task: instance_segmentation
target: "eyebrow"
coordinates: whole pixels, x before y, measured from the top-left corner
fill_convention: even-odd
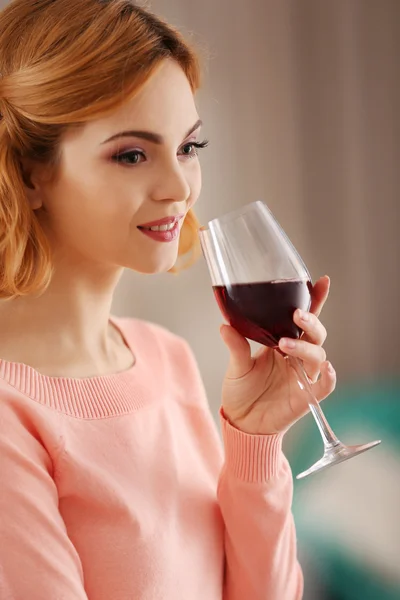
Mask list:
[[[133,137],[140,138],[159,145],[163,144],[164,140],[162,136],[159,134],[147,131],[137,131],[129,130],[127,131],[123,131],[116,134],[104,141],[101,145],[108,143],[122,137]],[[188,137],[198,129],[204,123],[199,119],[189,130],[186,134],[184,140]]]

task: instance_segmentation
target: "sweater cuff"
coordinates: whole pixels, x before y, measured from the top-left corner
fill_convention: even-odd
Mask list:
[[[262,435],[256,435],[245,433],[231,425],[225,416],[222,407],[219,412],[221,421],[223,438],[225,449],[225,463],[227,468],[234,476],[243,481],[250,483],[266,483],[277,476],[282,466],[284,456],[282,452],[282,443],[284,434]]]

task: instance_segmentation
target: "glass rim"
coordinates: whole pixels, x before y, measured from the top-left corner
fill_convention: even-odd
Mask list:
[[[270,212],[269,208],[264,202],[260,200],[256,200],[249,203],[239,208],[222,215],[211,220],[205,225],[200,227],[199,230],[200,232],[207,231],[211,228],[218,223],[224,223],[235,219],[239,217],[253,209],[257,205],[262,205]]]

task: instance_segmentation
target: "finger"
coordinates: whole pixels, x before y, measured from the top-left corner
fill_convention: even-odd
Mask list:
[[[313,394],[318,401],[322,401],[332,393],[336,386],[336,372],[329,361],[325,361],[321,366],[321,377],[317,382],[312,385]],[[308,398],[308,394],[299,394],[295,396],[296,400],[293,406],[293,411],[298,419],[309,412]],[[329,370],[331,367],[332,371]]]
[[[320,401],[324,399],[331,394],[335,390],[337,378],[335,370],[329,361],[325,361],[321,367],[321,377],[313,386],[313,392],[316,398]]]
[[[320,314],[329,294],[330,284],[330,278],[326,275],[318,280],[313,286],[311,294],[311,303],[310,312],[314,314],[318,317]]]
[[[229,363],[226,375],[226,378],[231,379],[238,379],[245,376],[253,369],[255,362],[251,355],[251,348],[248,340],[239,334],[233,327],[224,324],[220,328],[220,333],[222,338],[230,353]]]
[[[279,343],[280,349],[288,355],[298,358],[303,361],[305,371],[309,377],[313,382],[316,381],[321,369],[321,365],[326,359],[326,352],[322,347],[305,341],[306,340],[296,340],[289,338],[282,338]]]
[[[327,333],[326,329],[319,319],[314,314],[302,311],[298,308],[294,314],[294,321],[303,331],[305,335],[301,338],[304,340],[322,346],[327,337]]]

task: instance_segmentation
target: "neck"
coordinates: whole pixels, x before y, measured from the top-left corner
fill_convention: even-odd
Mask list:
[[[2,340],[0,344],[0,357],[11,362],[23,362],[49,375],[72,376],[80,377],[104,374],[108,371],[113,372],[129,367],[132,361],[131,355],[120,336],[110,324],[109,319],[114,291],[122,273],[122,269],[99,273],[87,272],[57,268],[50,285],[44,294],[39,297],[23,297],[0,303],[0,326],[2,333]],[[64,371],[69,368],[69,375]]]

